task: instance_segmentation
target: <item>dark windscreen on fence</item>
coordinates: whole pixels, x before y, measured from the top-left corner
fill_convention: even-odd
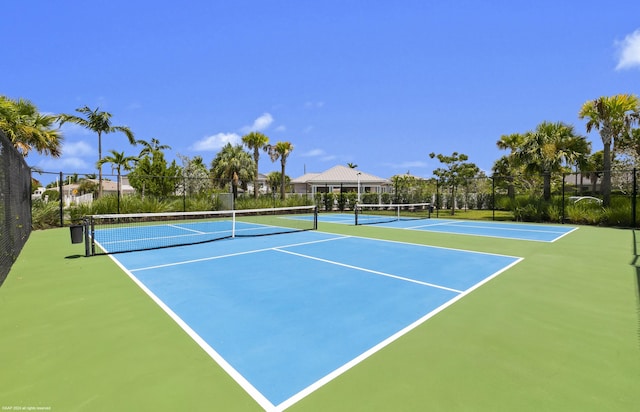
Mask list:
[[[12,265],[18,256],[29,236],[31,231],[31,175],[30,170],[23,158],[2,131],[0,132],[0,234],[0,286],[4,282]]]

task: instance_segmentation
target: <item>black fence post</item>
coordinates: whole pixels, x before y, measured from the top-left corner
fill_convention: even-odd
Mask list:
[[[439,187],[440,189],[440,182],[438,178],[436,181],[436,218],[440,217],[439,216],[440,200]]]
[[[492,182],[492,221],[495,221],[495,180],[495,176],[494,174],[491,178]]]
[[[562,206],[561,219],[561,223],[564,224],[565,222],[565,180],[566,176],[563,172],[562,175]]]
[[[637,180],[636,173],[637,171],[635,167],[633,170],[633,179],[632,200],[632,217],[631,221],[632,223],[632,227],[635,228],[636,226],[636,212],[637,190]]]
[[[117,213],[120,214],[120,210],[121,192],[121,178],[120,173],[118,173],[117,178]]]
[[[64,219],[63,200],[64,202],[63,195],[63,173],[59,171],[59,209],[60,227],[64,227]]]
[[[183,176],[183,212],[186,212],[186,208],[187,186],[187,177],[185,176]]]

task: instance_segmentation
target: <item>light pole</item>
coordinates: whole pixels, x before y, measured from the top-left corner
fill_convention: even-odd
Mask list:
[[[357,202],[359,205],[360,201],[360,178],[361,172],[357,172]]]

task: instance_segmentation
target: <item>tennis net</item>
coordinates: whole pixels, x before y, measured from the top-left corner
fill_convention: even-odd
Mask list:
[[[224,211],[159,213],[121,214],[93,215],[84,218],[85,248],[86,256],[146,250],[197,244],[238,237],[246,237],[272,235],[317,229],[317,208],[313,206],[300,206],[296,207]]]
[[[413,204],[357,204],[355,208],[355,225],[362,225],[382,223],[404,220],[425,219],[430,218],[431,210],[431,205],[428,203],[417,203]]]

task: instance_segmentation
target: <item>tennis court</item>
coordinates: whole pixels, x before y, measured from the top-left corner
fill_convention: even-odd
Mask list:
[[[562,411],[634,410],[638,403],[638,281],[637,254],[630,231],[608,228],[583,227],[552,242],[514,241],[508,238],[460,235],[374,225],[330,224],[321,221],[317,231],[302,230],[275,236],[227,239],[197,245],[83,258],[84,247],[69,243],[69,228],[34,232],[0,291],[0,347],[0,363],[8,373],[0,375],[0,406],[8,408],[92,411],[130,410],[347,411],[479,410]],[[278,221],[308,220],[308,216],[277,217]],[[115,233],[122,228],[103,226]],[[185,234],[179,231],[163,237]]]
[[[395,210],[389,214],[387,210],[389,205],[362,205],[372,207],[360,213],[358,217],[360,225],[374,225],[385,228],[402,229],[440,233],[479,236],[486,237],[545,242],[554,242],[578,228],[573,226],[541,224],[480,221],[473,221],[456,219],[436,218],[426,213],[416,217],[414,213],[396,214]],[[318,218],[321,222],[352,225],[357,220],[353,213],[332,213],[328,214],[321,214]],[[377,212],[373,207],[384,207],[383,215]]]
[[[519,258],[514,257],[314,232],[298,232],[285,235],[260,238],[241,238],[185,247],[121,254],[114,257],[124,270],[214,359],[266,410],[285,408],[412,329],[479,286],[518,262]]]

